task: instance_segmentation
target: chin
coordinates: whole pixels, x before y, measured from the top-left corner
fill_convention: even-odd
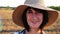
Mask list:
[[[38,26],[29,26],[32,28],[38,28]]]

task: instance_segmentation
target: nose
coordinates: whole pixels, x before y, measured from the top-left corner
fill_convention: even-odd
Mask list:
[[[32,11],[32,15],[33,19],[37,19],[37,15],[35,10],[31,9]]]
[[[34,20],[38,18],[37,17],[36,15],[33,15],[33,18]]]
[[[35,17],[33,17],[33,19],[38,19]]]

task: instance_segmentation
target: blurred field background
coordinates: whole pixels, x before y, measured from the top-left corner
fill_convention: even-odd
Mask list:
[[[7,6],[9,7],[0,7],[0,34],[12,34],[12,32],[16,32],[23,29],[21,28],[23,27],[17,26],[17,25],[13,23],[12,18],[12,14],[15,9],[15,7],[11,7]],[[60,14],[58,19],[55,23],[48,27],[44,29],[45,33],[48,34],[60,34]],[[51,8],[55,9],[57,8],[54,8],[52,5],[50,8],[53,7]],[[58,9],[56,10],[60,10],[60,8]]]

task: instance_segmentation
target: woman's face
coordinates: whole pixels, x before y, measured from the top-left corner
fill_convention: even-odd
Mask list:
[[[26,14],[27,22],[31,29],[32,28],[37,28],[42,24],[43,18],[43,14],[41,13],[39,13],[33,9],[28,9],[27,13]]]

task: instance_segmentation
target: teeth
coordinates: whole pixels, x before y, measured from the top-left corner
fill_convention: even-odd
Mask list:
[[[33,21],[32,23],[36,24],[38,21]]]

